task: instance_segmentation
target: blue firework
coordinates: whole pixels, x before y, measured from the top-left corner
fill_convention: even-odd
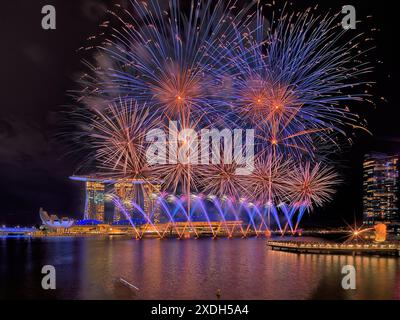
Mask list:
[[[280,152],[290,156],[315,155],[315,146],[321,143],[336,144],[337,134],[344,134],[348,126],[359,126],[360,118],[346,106],[347,102],[356,100],[361,101],[368,97],[364,87],[372,83],[360,80],[362,76],[372,71],[372,66],[359,60],[366,53],[361,48],[361,34],[349,39],[347,33],[340,25],[338,15],[332,14],[319,16],[312,13],[311,9],[298,13],[286,13],[284,9],[279,16],[272,15],[271,24],[264,18],[262,8],[258,8],[255,22],[246,25],[247,32],[237,29],[235,38],[230,42],[221,43],[215,53],[213,68],[209,70],[219,81],[221,88],[214,97],[214,103],[230,109],[236,116],[236,121],[242,125],[255,127],[258,133],[260,149]]]
[[[98,64],[89,66],[92,71],[83,78],[84,89],[80,98],[90,103],[101,103],[102,99],[134,99],[140,104],[145,104],[151,108],[153,112],[158,112],[169,118],[188,124],[191,118],[222,119],[223,117],[212,117],[215,112],[223,114],[225,110],[215,108],[210,102],[213,79],[207,71],[211,68],[213,47],[218,46],[221,41],[227,41],[235,37],[235,31],[249,19],[246,15],[250,7],[239,10],[233,2],[215,1],[191,1],[186,14],[182,12],[182,7],[178,0],[168,1],[168,8],[161,8],[159,1],[153,0],[148,2],[133,0],[128,10],[118,9],[119,13],[113,11],[109,12],[120,24],[119,28],[113,27],[110,35],[98,46],[99,52]],[[109,27],[108,21],[103,26]]]

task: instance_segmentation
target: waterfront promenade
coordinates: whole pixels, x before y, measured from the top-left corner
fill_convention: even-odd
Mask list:
[[[300,253],[332,254],[362,255],[371,255],[394,256],[400,256],[400,244],[396,243],[385,243],[387,244],[369,243],[358,244],[356,243],[327,243],[309,242],[275,241],[268,241],[267,244],[272,250]]]

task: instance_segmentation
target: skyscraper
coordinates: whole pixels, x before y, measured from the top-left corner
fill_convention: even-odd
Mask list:
[[[159,215],[159,209],[156,205],[156,200],[153,194],[159,194],[160,190],[160,185],[156,183],[150,183],[146,181],[137,180],[107,179],[91,176],[71,176],[71,180],[81,181],[85,183],[85,206],[83,219],[88,220],[95,220],[103,222],[117,222],[128,218],[125,213],[130,214],[130,218],[143,218],[141,213],[138,213],[138,208],[132,207],[132,200],[147,214],[153,219],[157,220]],[[117,196],[121,201],[126,211],[124,214],[120,208],[115,205],[112,199],[112,195]]]
[[[96,181],[89,181],[89,180],[85,182],[86,197],[85,202],[85,206],[84,219],[89,219],[93,220],[104,221],[105,216],[104,215],[105,210],[104,206],[105,186],[103,183]]]
[[[372,153],[365,156],[363,164],[363,184],[364,190],[363,205],[364,209],[363,222],[368,225],[372,225],[377,221],[391,223],[400,221],[399,204],[399,155],[389,155],[381,153]]]

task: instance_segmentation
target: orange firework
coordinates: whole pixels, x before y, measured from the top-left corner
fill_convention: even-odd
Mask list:
[[[259,155],[255,161],[255,168],[251,175],[247,178],[252,198],[263,204],[279,203],[279,202],[287,200],[288,188],[288,175],[292,168],[292,162],[285,160],[281,157],[275,157],[271,155],[263,156],[265,155]]]
[[[311,209],[314,205],[321,206],[326,202],[330,200],[335,192],[335,188],[341,181],[336,172],[331,168],[318,163],[313,165],[309,162],[295,166],[288,177],[290,182],[290,197],[293,203],[300,206],[304,206]]]
[[[237,169],[240,167],[236,162],[228,164],[222,162],[221,164],[214,164],[203,166],[199,168],[199,179],[205,193],[219,197],[226,197],[224,196],[232,197],[238,199],[241,197],[245,197],[250,196],[246,187],[246,176],[240,175],[237,174]]]
[[[200,76],[194,72],[178,66],[171,63],[167,66],[157,82],[149,85],[149,87],[153,94],[154,102],[158,104],[164,111],[165,115],[171,117],[186,118],[186,115],[195,109],[200,109],[204,106],[199,106],[199,101],[202,101],[203,97],[203,91],[200,83],[201,81]]]
[[[155,126],[158,122],[157,118],[149,114],[148,110],[144,108],[138,108],[137,104],[132,100],[126,100],[111,104],[103,110],[91,109],[91,122],[84,133],[89,139],[90,147],[95,150],[95,159],[101,174],[124,177],[125,178],[144,178],[147,173],[146,149],[147,149],[145,138],[147,131]]]

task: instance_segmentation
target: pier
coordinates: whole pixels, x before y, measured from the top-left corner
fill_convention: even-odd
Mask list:
[[[328,254],[362,255],[370,255],[393,256],[400,256],[400,245],[392,243],[383,244],[373,243],[364,244],[348,243],[329,243],[307,242],[279,241],[268,241],[267,244],[272,250],[299,253]]]

